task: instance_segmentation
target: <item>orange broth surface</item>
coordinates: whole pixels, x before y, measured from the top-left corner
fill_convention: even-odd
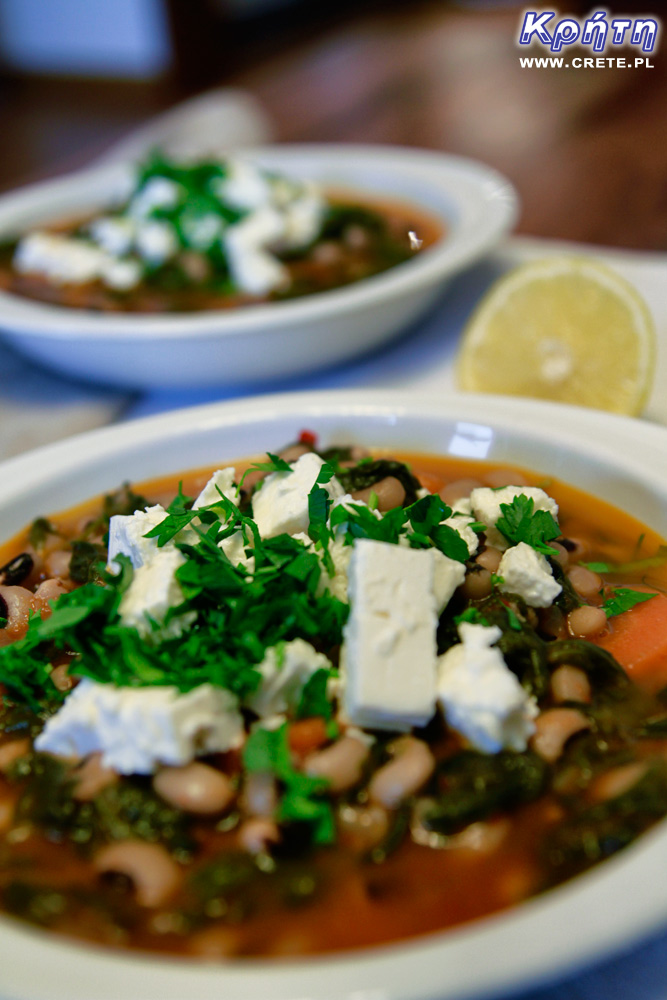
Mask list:
[[[6,832],[0,847],[0,893],[19,870],[31,885],[48,885],[55,893],[80,887],[82,904],[47,917],[41,922],[57,932],[108,945],[147,949],[214,959],[247,955],[289,956],[376,945],[439,931],[510,907],[558,882],[545,866],[543,839],[561,823],[568,807],[562,795],[549,791],[533,802],[474,823],[432,848],[407,837],[379,863],[363,860],[354,837],[341,836],[339,844],[303,858],[284,859],[284,892],[264,897],[261,886],[230,900],[212,900],[206,920],[189,921],[187,890],[153,911],[136,905],[126,882],[104,883],[105,903],[95,902],[101,882],[89,859],[69,843],[53,843],[31,824],[3,820],[19,797],[16,784],[0,777],[0,826]],[[663,540],[633,517],[558,480],[515,468],[529,484],[541,486],[559,502],[562,536],[578,542],[582,560],[622,563],[655,554]],[[458,479],[472,477],[485,483],[487,476],[498,472],[498,465],[426,455],[390,453],[406,463],[431,493]],[[181,479],[184,494],[197,495],[213,471],[206,468],[132,486],[154,503],[170,501]],[[225,823],[195,820],[193,828],[198,847],[197,866],[234,846],[234,829],[225,830]],[[667,594],[667,569],[664,565],[612,578],[614,587],[643,585]],[[95,499],[66,512],[48,516],[64,534],[76,534],[100,506]],[[664,739],[635,740],[634,751],[638,760],[667,757]],[[617,710],[654,716],[661,708],[649,693],[636,692],[631,709],[620,702]],[[0,546],[0,566],[27,546],[27,532]],[[667,684],[667,656],[660,677],[652,676],[644,686],[651,692]],[[437,752],[450,753],[451,736],[436,738]],[[249,464],[247,460],[235,464],[238,472]]]

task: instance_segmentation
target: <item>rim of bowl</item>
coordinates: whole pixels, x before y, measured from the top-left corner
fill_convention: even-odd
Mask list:
[[[110,335],[134,340],[181,336],[186,331],[189,337],[234,336],[256,328],[268,329],[305,321],[316,321],[332,314],[343,315],[394,299],[454,275],[490,250],[515,224],[520,209],[517,191],[501,173],[478,161],[432,150],[397,146],[323,143],[259,146],[237,151],[248,159],[283,160],[289,170],[289,161],[303,157],[355,171],[362,160],[402,175],[416,174],[439,195],[451,198],[453,212],[471,204],[475,198],[480,206],[480,220],[461,226],[443,211],[432,212],[436,219],[453,228],[443,238],[412,259],[381,273],[340,288],[280,302],[261,303],[233,309],[158,316],[139,313],[94,313],[43,303],[0,290],[0,304],[13,332],[25,332],[51,338],[96,338]],[[80,185],[85,193],[91,185],[109,183],[127,173],[128,164],[114,164],[93,168],[21,188],[0,197],[0,233],[13,234],[12,221],[18,211],[29,217],[30,198],[50,196],[55,200]],[[452,184],[470,185],[475,191],[458,191]],[[40,214],[31,222],[21,224],[24,229],[40,223]],[[409,205],[411,198],[398,194],[396,200]],[[52,209],[44,221],[55,221]],[[353,191],[356,184],[352,175],[348,183]],[[81,201],[96,201],[85,194]],[[360,182],[359,192],[364,193],[364,185]]]

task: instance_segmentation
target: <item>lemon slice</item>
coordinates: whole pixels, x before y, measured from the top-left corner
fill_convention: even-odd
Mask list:
[[[467,323],[457,362],[457,376],[461,388],[472,391],[528,396],[570,403],[631,415],[639,414],[646,403],[655,371],[656,343],[654,323],[648,307],[634,287],[608,267],[588,258],[560,257],[528,263],[518,267],[493,285]]]

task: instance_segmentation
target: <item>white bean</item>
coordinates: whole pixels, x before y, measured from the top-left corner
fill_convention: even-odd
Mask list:
[[[337,793],[352,787],[360,781],[363,767],[371,751],[368,743],[351,734],[345,734],[328,748],[312,753],[304,759],[303,769],[309,775],[328,780],[328,791]]]
[[[428,781],[435,767],[435,760],[426,743],[412,736],[404,736],[397,740],[392,747],[393,759],[378,770],[371,780],[368,790],[371,801],[390,809],[395,809],[407,798],[416,792]]]

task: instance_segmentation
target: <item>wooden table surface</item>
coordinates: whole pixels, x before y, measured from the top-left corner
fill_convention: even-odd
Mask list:
[[[381,142],[429,147],[480,159],[504,173],[517,186],[523,205],[520,233],[647,250],[667,250],[667,60],[659,53],[652,58],[655,69],[522,69],[515,41],[519,17],[518,10],[484,11],[427,0],[353,18],[219,82],[245,87],[262,102],[275,124],[277,139],[290,141]],[[173,86],[91,84],[73,81],[59,84],[17,83],[0,89],[0,132],[3,136],[0,184],[3,188],[82,164],[123,133],[182,96]]]

